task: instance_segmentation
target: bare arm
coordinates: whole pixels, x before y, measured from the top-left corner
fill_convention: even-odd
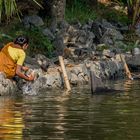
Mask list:
[[[25,66],[22,66],[22,70],[27,71],[29,70],[29,68]]]
[[[34,75],[32,74],[28,75],[28,76],[24,74],[23,74],[21,70],[22,70],[22,66],[21,65],[17,65],[16,71],[16,75],[20,76],[19,77],[29,81],[33,81],[34,79]]]

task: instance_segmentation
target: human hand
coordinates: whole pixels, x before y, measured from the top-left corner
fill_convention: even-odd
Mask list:
[[[34,71],[29,75],[28,76],[29,79],[27,80],[32,81],[35,79],[35,76]]]
[[[85,63],[85,64],[87,68],[90,68],[91,64],[88,62]]]
[[[29,69],[29,67],[23,66],[22,65],[22,69],[25,71],[28,71]]]

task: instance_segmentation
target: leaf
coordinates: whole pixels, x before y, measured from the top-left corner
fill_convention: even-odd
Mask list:
[[[31,0],[33,1],[40,7],[43,9],[42,5],[38,2],[35,0]]]

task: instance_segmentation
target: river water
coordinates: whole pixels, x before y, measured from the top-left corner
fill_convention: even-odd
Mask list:
[[[36,96],[20,95],[13,97],[6,96],[0,97],[0,140],[121,140],[140,140],[140,80],[120,80],[108,83],[112,87],[119,90],[123,90],[116,93],[106,93],[91,95],[90,90],[88,86],[73,88],[72,93],[68,95],[62,90],[47,90]]]

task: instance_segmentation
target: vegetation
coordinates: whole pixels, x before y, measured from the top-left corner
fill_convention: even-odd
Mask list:
[[[100,14],[101,19],[103,17],[104,18],[108,20],[108,21],[119,22],[123,23],[124,25],[128,24],[127,25],[131,22],[128,18],[125,12],[122,10],[119,11],[115,9],[109,5],[105,6],[107,5],[99,4],[98,7],[99,10],[97,12],[99,16]]]
[[[17,9],[16,1],[14,0],[0,0],[0,22],[2,18],[2,14],[5,18],[5,15],[8,21],[9,19],[9,18],[15,14],[15,12],[16,14],[18,10]]]
[[[114,2],[125,8],[126,7],[128,8],[127,13],[129,14],[125,15],[124,14],[125,9],[122,11],[116,11],[112,9],[108,6],[106,5],[102,5],[96,1],[99,1],[97,0],[91,0],[93,2],[90,2],[90,0],[67,0],[68,1],[67,18],[72,20],[75,19],[79,19],[83,21],[87,19],[87,17],[91,17],[89,18],[94,19],[100,16],[99,12],[103,14],[103,18],[104,16],[104,15],[109,19],[118,20],[126,23],[127,21],[130,24],[135,25],[139,19],[140,17],[140,0],[110,0],[110,2]],[[95,5],[91,4],[94,3]],[[108,11],[106,10],[107,8],[108,10]],[[70,14],[71,13],[73,14]]]
[[[18,9],[17,1],[15,0],[0,0],[0,22],[3,18],[4,20],[6,16],[7,21],[9,21],[11,17],[15,15],[16,13],[20,19],[19,13],[20,11]],[[31,0],[39,6],[42,7],[40,4],[40,3],[37,2],[37,0]]]
[[[125,24],[131,24],[134,26],[140,19],[140,9],[139,4],[140,6],[140,0],[109,0],[116,3],[125,8],[127,5],[128,11],[128,15],[126,14],[125,9],[119,10],[114,9],[112,5],[104,4],[99,3],[98,0],[67,0],[66,9],[65,19],[69,22],[77,21],[78,20],[82,23],[83,23],[89,20],[87,19],[91,19],[93,20],[99,18],[104,18],[114,22],[119,21]],[[31,46],[29,52],[31,55],[33,51],[34,52],[42,53],[43,52],[48,55],[48,53],[51,57],[51,53],[53,49],[53,45],[51,43],[47,38],[47,37],[42,34],[40,29],[36,28],[31,28],[30,30],[26,29],[16,20],[18,18],[13,18],[14,20],[9,20],[16,15],[20,16],[21,15],[19,9],[18,11],[19,6],[23,6],[18,4],[18,2],[22,2],[27,1],[32,2],[29,0],[0,0],[0,21],[3,21],[3,19],[5,19],[9,22],[8,27],[9,28],[5,28],[4,25],[0,30],[0,45],[11,40],[15,37],[20,34],[24,34],[29,36],[31,39]],[[40,2],[41,4],[46,0],[32,0],[34,3],[41,7]],[[22,8],[26,8],[25,4]],[[5,21],[4,21],[4,24],[8,24]],[[51,0],[47,1],[51,2]],[[46,6],[44,9],[45,10]],[[134,40],[133,38],[132,41]]]
[[[132,22],[132,26],[134,26],[140,19],[140,5],[139,7],[140,3],[140,0],[117,0],[117,2],[119,2],[125,6],[127,6],[128,17]]]
[[[90,6],[85,3],[86,2],[81,0],[77,1],[79,0],[74,0],[72,4],[68,5],[67,4],[66,13],[66,20],[72,22],[72,21],[76,21],[78,20],[83,23],[84,22],[88,21],[88,19],[96,19],[97,17],[96,11],[90,7]]]
[[[112,9],[110,12],[106,10],[106,6],[101,6],[98,2],[97,4],[97,0],[67,0],[66,14],[66,18],[68,21],[79,20],[82,22],[87,21],[87,19],[94,19],[101,16],[97,14],[100,12],[108,15],[108,18],[113,18],[117,16],[115,15],[119,15],[117,17],[118,20],[126,21],[127,23],[127,18],[121,12],[121,15],[116,14],[114,11],[112,13]],[[0,3],[0,21],[6,17],[7,20],[10,20],[11,17],[16,14],[19,16],[19,12],[18,7],[20,6],[21,8],[21,5],[18,5],[18,1],[16,0],[1,0]],[[128,12],[128,19],[129,17],[132,21],[133,26],[137,21],[139,18],[140,14],[140,10],[139,3],[140,5],[140,0],[112,0],[110,1],[114,1],[123,6],[127,6]],[[40,3],[43,3],[43,0],[31,0],[39,6],[42,7]],[[21,3],[23,1],[25,4],[24,0],[20,0]],[[94,4],[94,5],[92,4],[93,2]],[[102,11],[105,10],[104,12]],[[49,1],[51,0],[47,0]],[[25,8],[24,6],[23,8]]]
[[[4,28],[0,30],[0,42],[2,42],[1,46],[2,46],[6,43],[10,41],[14,41],[12,40],[19,35],[23,34],[24,35],[28,36],[30,39],[30,46],[27,53],[31,55],[32,56],[36,53],[41,53],[50,57],[51,57],[52,53],[53,47],[52,43],[49,41],[47,37],[43,35],[41,30],[39,28],[35,27],[29,28],[31,29],[25,29],[19,22],[18,24],[13,22],[12,24],[12,21],[10,26],[9,26],[7,31],[5,32],[5,31],[7,27],[2,27]],[[4,31],[5,33],[3,33]]]

